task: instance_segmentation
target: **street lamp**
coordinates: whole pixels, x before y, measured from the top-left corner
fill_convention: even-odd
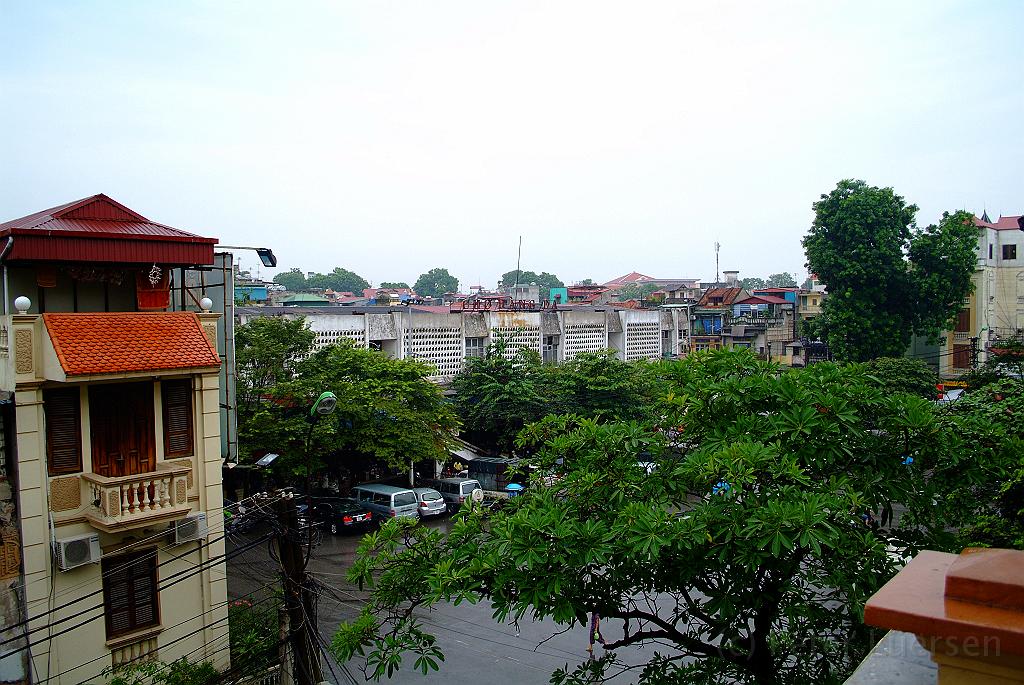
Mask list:
[[[277,259],[271,249],[267,248],[243,246],[238,246],[218,245],[218,249],[233,250],[252,250],[256,252],[264,267],[272,268],[277,266]]]
[[[337,406],[337,396],[332,392],[324,391],[317,399],[312,406],[310,412],[311,417],[314,421],[322,416],[330,415]]]

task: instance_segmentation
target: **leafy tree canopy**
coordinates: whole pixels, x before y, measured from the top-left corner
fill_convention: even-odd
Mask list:
[[[878,637],[860,621],[865,600],[895,573],[897,561],[887,550],[948,549],[952,541],[946,525],[955,520],[954,504],[940,495],[953,479],[985,483],[972,464],[970,448],[928,401],[905,394],[885,394],[860,366],[819,365],[789,373],[746,352],[725,350],[657,365],[668,391],[654,422],[604,422],[572,415],[550,416],[524,429],[518,444],[544,478],[535,478],[524,494],[497,510],[476,510],[460,515],[447,536],[436,530],[395,522],[364,538],[349,579],[375,590],[359,618],[340,627],[331,647],[342,660],[363,653],[368,676],[379,677],[399,667],[403,653],[412,653],[423,672],[439,666],[440,652],[420,621],[424,609],[438,602],[489,601],[498,622],[547,617],[563,626],[586,625],[591,611],[600,614],[608,651],[601,658],[555,673],[552,683],[599,682],[626,668],[614,651],[631,644],[645,647],[649,660],[629,676],[640,683],[772,683],[842,682]],[[895,501],[907,506],[896,528],[890,515]]]
[[[403,282],[390,282],[386,281],[380,283],[379,288],[396,289],[409,289],[410,287],[407,283]]]
[[[635,299],[643,299],[648,297],[654,292],[659,290],[661,287],[655,284],[647,283],[640,284],[634,283],[630,283],[620,287],[616,293],[616,300],[623,301]]]
[[[547,272],[542,272],[538,274],[531,271],[522,271],[512,270],[502,275],[499,285],[506,287],[515,285],[517,283],[521,285],[528,284],[535,284],[539,286],[540,290],[540,297],[542,301],[547,301],[549,297],[550,288],[564,287],[564,283],[556,276]]]
[[[578,285],[595,285],[595,283],[592,278],[587,278],[580,281],[579,280]]]
[[[889,188],[870,187],[862,180],[845,180],[813,205],[816,216],[810,231],[803,241],[808,267],[829,289],[819,324],[833,353],[842,360],[862,361],[879,356],[898,357],[905,351],[914,332],[934,338],[940,330],[949,328],[963,300],[971,292],[977,236],[969,212],[944,213],[941,223],[918,230],[914,219],[917,209]]]
[[[305,274],[299,268],[293,268],[288,271],[280,273],[274,276],[273,281],[285,287],[288,291],[297,292],[306,290],[307,286]]]
[[[356,274],[341,267],[335,267],[329,274],[316,273],[307,279],[307,288],[329,289],[339,292],[351,292],[359,294],[365,289],[370,287],[368,281]]]
[[[867,372],[886,393],[903,392],[912,394],[927,399],[934,399],[937,391],[936,386],[938,379],[936,372],[925,362],[919,359],[880,357],[866,363]]]
[[[354,457],[379,459],[397,468],[408,467],[410,460],[445,459],[458,421],[449,403],[445,401],[440,387],[426,379],[434,368],[415,359],[393,359],[377,351],[351,347],[349,343],[328,346],[310,354],[312,340],[303,335],[303,320],[289,321],[279,318],[259,318],[238,329],[239,339],[244,340],[246,359],[258,359],[261,373],[242,373],[242,355],[239,351],[239,433],[244,453],[273,451],[283,456],[281,468],[305,473],[305,440],[310,435],[313,468],[342,463]],[[315,398],[326,389],[335,393],[340,401],[334,413],[318,420],[311,434],[308,413]],[[281,345],[292,336],[302,339],[290,348]],[[272,371],[268,368],[276,361],[279,365]]]
[[[451,275],[446,268],[434,268],[419,276],[412,289],[421,297],[441,297],[446,293],[458,291],[459,283],[458,279]]]
[[[740,283],[741,287],[747,290],[766,288],[797,287],[797,282],[796,277],[787,271],[782,273],[772,274],[766,278],[750,277],[741,279]]]

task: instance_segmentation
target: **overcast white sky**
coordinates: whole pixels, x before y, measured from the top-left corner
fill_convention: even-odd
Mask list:
[[[721,242],[721,266],[748,275],[804,271],[800,241],[812,219],[811,203],[845,177],[893,187],[921,208],[918,223],[934,223],[945,208],[1012,214],[1024,212],[1024,2],[579,2],[87,2],[0,1],[0,221],[103,191],[153,220],[235,244],[271,246],[283,266],[322,271],[341,265],[371,280],[414,280],[430,267],[446,267],[467,285],[490,285],[515,266],[518,235],[523,235],[523,269],[553,272],[568,283],[589,277],[601,282],[634,270],[657,277],[714,277],[714,241]]]

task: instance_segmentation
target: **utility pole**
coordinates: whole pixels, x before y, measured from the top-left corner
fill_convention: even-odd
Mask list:
[[[971,366],[973,370],[977,370],[979,358],[979,337],[970,337],[971,347]]]
[[[276,505],[278,518],[277,544],[281,562],[285,610],[288,616],[288,630],[294,668],[293,682],[297,685],[316,685],[323,680],[316,633],[318,629],[309,584],[309,578],[305,572],[302,548],[299,542],[298,517],[295,499],[291,496],[280,498]]]

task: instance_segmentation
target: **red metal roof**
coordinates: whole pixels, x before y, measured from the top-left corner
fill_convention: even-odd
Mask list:
[[[101,375],[144,371],[220,367],[219,356],[204,332],[197,315],[192,312],[162,312],[148,313],[131,312],[127,313],[45,313],[43,319],[59,361],[67,376]]]
[[[607,287],[619,286],[631,283],[640,283],[652,280],[655,280],[651,277],[634,271],[626,275],[617,278],[604,284]]]
[[[744,299],[735,301],[734,304],[793,304],[784,298],[767,295],[755,295]]]
[[[698,307],[708,307],[731,306],[743,292],[743,288],[733,287],[731,288],[711,288],[706,291],[698,302]]]
[[[996,230],[1018,230],[1022,229],[1021,221],[1022,217],[1021,215],[1014,216],[1000,216],[996,222],[987,222],[975,216],[974,222],[977,227],[983,227],[992,228]]]
[[[0,238],[7,236],[16,237],[8,260],[84,261],[124,263],[155,263],[188,265],[213,263],[213,247],[219,240],[199,236],[152,221],[103,194],[93,196],[45,210],[0,224]]]

